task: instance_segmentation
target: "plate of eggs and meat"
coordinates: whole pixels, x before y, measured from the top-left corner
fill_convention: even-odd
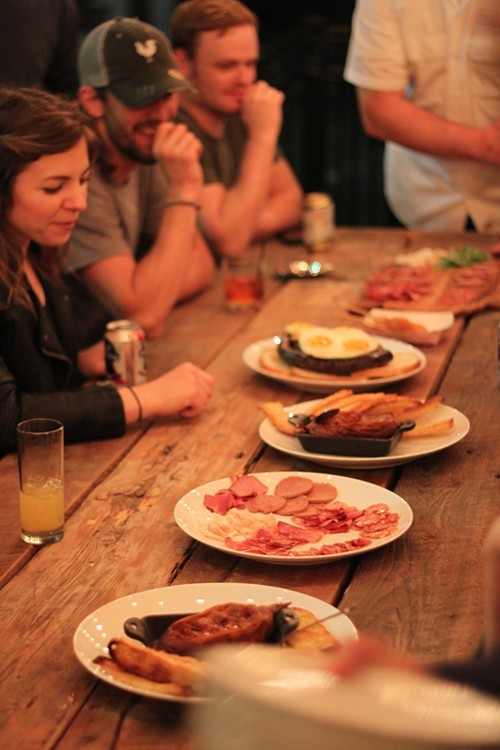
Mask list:
[[[243,361],[253,371],[301,390],[316,393],[328,393],[337,388],[347,387],[356,391],[364,391],[386,386],[411,377],[422,371],[426,364],[426,357],[419,349],[407,343],[394,339],[373,335],[355,326],[326,327],[313,325],[305,322],[295,322],[286,325],[282,334],[252,343],[243,351]]]

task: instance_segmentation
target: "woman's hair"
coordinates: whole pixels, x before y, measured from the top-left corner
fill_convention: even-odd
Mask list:
[[[173,46],[184,49],[190,58],[194,57],[199,32],[218,30],[222,32],[231,27],[242,25],[252,25],[258,30],[258,18],[248,7],[238,0],[186,0],[177,5],[169,21],[169,35]]]
[[[9,290],[9,298],[30,306],[29,299],[22,284],[23,272],[23,254],[9,225],[7,217],[12,207],[14,179],[33,162],[44,156],[70,151],[82,137],[87,141],[90,159],[94,158],[98,142],[91,122],[75,101],[36,89],[0,87],[0,280]],[[33,255],[32,262],[41,274],[57,279],[62,261],[61,254],[52,249],[35,247],[29,252]]]

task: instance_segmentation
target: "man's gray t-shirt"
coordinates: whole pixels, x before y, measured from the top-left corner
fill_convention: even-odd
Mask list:
[[[71,238],[68,257],[68,264],[71,269],[78,270],[115,255],[132,255],[137,259],[141,257],[153,243],[159,228],[168,189],[168,181],[166,175],[158,165],[138,165],[131,174],[126,184],[117,185],[105,179],[97,172],[93,174],[89,185],[87,209],[81,214]]]
[[[180,109],[175,119],[176,122],[185,124],[197,137],[203,145],[203,150],[200,160],[203,171],[205,184],[219,182],[223,184],[225,188],[229,188],[235,183],[238,176],[241,162],[248,135],[246,127],[239,116],[230,117],[227,121],[223,136],[219,138],[215,138],[204,131],[194,118],[184,110]]]

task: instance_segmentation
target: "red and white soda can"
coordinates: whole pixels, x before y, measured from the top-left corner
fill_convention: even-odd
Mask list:
[[[104,337],[105,347],[106,369],[107,378],[121,384],[126,384],[130,386],[145,382],[146,378],[145,343],[145,336],[144,332],[137,322],[129,320],[116,320],[107,324]]]

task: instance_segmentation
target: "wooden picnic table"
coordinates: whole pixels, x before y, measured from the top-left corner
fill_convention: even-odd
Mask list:
[[[261,443],[257,429],[263,417],[258,404],[273,399],[289,404],[312,397],[251,371],[242,361],[242,351],[250,344],[280,332],[286,322],[303,319],[328,326],[343,321],[345,302],[357,298],[366,275],[398,254],[425,246],[446,247],[467,243],[487,249],[498,238],[473,235],[420,234],[400,229],[339,229],[329,249],[317,257],[335,264],[335,274],[323,278],[280,280],[274,273],[290,260],[305,256],[302,246],[268,242],[266,296],[259,311],[227,312],[218,280],[206,293],[174,309],[161,339],[148,343],[147,357],[150,376],[188,359],[212,373],[217,383],[208,410],[195,420],[167,419],[140,424],[120,439],[65,446],[66,524],[62,542],[37,549],[19,539],[16,454],[0,460],[0,488],[3,514],[0,529],[0,619],[1,627],[0,746],[7,748],[108,749],[191,748],[182,704],[142,698],[98,680],[83,668],[73,653],[72,638],[81,620],[100,606],[119,597],[159,587],[190,583],[233,582],[279,586],[305,593],[340,608],[355,625],[429,661],[468,657],[478,648],[483,628],[482,542],[498,512],[500,467],[498,462],[500,389],[497,380],[497,311],[488,310],[469,317],[459,317],[440,345],[426,349],[427,365],[423,371],[390,389],[422,399],[437,393],[469,418],[472,427],[464,440],[445,450],[396,467],[365,470],[330,469],[282,453]],[[295,470],[334,473],[368,481],[395,491],[411,505],[415,520],[407,533],[391,543],[367,553],[314,565],[275,565],[227,554],[195,541],[178,528],[173,517],[174,505],[186,492],[206,482],[235,474]]]

